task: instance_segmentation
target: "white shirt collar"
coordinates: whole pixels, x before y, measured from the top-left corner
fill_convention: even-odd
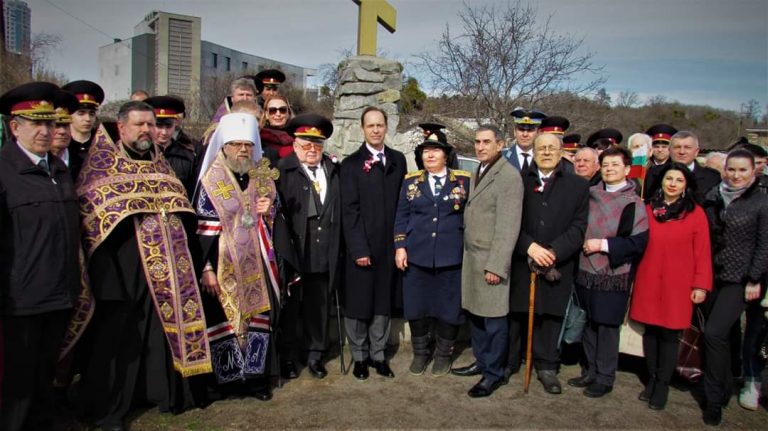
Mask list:
[[[695,168],[696,162],[694,162],[696,161],[692,162],[687,166],[690,171],[693,172]]]
[[[39,160],[44,160],[48,163],[48,155],[47,153],[43,156],[42,157],[29,151],[25,148],[20,143],[16,142],[16,143],[21,150],[27,155],[34,165],[39,165],[37,164],[41,161]]]
[[[384,154],[385,150],[385,145],[384,147],[383,145],[381,150],[377,150],[369,144],[366,141],[365,145],[369,152],[375,157],[376,157],[376,154],[381,153],[382,153],[383,157],[387,156]]]
[[[522,155],[524,153],[528,155],[527,161],[528,159],[529,163],[529,165],[532,161],[533,156],[532,153],[532,148],[528,149],[530,150],[524,151],[520,146],[516,144],[517,145],[515,145],[517,153],[519,162],[523,162],[527,159]]]

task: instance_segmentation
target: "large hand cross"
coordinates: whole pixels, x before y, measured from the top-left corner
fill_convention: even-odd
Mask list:
[[[391,33],[394,33],[396,29],[396,10],[385,0],[351,0],[359,5],[358,38],[358,44],[357,55],[368,55],[375,56],[377,49],[377,22]]]

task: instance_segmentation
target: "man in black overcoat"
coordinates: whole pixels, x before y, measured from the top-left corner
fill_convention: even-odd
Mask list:
[[[2,321],[0,355],[4,373],[0,390],[0,430],[53,429],[54,399],[53,378],[68,323],[80,288],[80,274],[78,259],[80,246],[79,209],[73,182],[65,164],[50,152],[55,120],[54,103],[60,90],[56,85],[44,82],[32,82],[12,89],[0,97],[0,114],[8,116],[10,137],[0,152],[0,317]]]
[[[308,342],[307,368],[313,377],[323,378],[328,374],[322,361],[328,342],[328,329],[331,294],[338,284],[341,246],[341,219],[340,166],[322,151],[325,141],[333,132],[332,122],[317,114],[301,114],[290,120],[286,126],[286,131],[294,137],[294,151],[278,163],[280,174],[277,184],[283,213],[290,236],[296,262],[291,262],[300,280],[289,287],[289,294],[281,318],[281,358],[288,377],[297,376],[294,363],[298,354],[297,331],[301,321],[305,338]]]
[[[342,222],[347,252],[345,267],[345,325],[355,363],[353,373],[360,380],[368,379],[368,365],[372,365],[381,376],[394,377],[385,357],[384,352],[390,329],[390,316],[401,296],[401,279],[394,260],[394,221],[401,184],[407,169],[404,154],[388,147],[384,143],[387,130],[387,114],[376,107],[368,107],[362,112],[361,121],[365,141],[357,151],[347,157],[341,164]]]
[[[587,181],[575,174],[564,172],[560,163],[562,142],[558,135],[542,134],[537,137],[534,143],[534,154],[535,166],[523,174],[524,197],[521,229],[512,262],[510,297],[511,324],[510,329],[511,349],[517,349],[522,337],[526,336],[521,330],[527,326],[527,316],[529,303],[530,279],[529,258],[544,267],[554,266],[561,275],[558,281],[550,281],[544,276],[538,276],[535,303],[535,317],[533,327],[533,359],[538,376],[547,392],[557,394],[562,390],[557,376],[560,360],[558,345],[559,333],[573,285],[574,266],[582,246],[588,221],[588,196],[589,190]]]
[[[720,174],[716,170],[699,165],[696,159],[700,149],[698,138],[694,133],[687,131],[680,131],[671,136],[670,151],[670,156],[672,161],[681,163],[687,166],[693,174],[696,181],[696,188],[694,192],[694,197],[697,202],[702,202],[704,196],[711,188],[720,183],[721,179]],[[647,172],[644,182],[645,189],[642,197],[647,200],[660,190],[662,178],[658,178],[665,165],[657,165],[651,167]]]

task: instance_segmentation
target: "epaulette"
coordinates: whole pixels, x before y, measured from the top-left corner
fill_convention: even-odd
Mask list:
[[[404,178],[405,180],[413,178],[419,176],[423,175],[424,171],[425,170],[420,170],[412,172],[406,174]]]
[[[471,177],[471,173],[469,172],[468,171],[455,169],[451,171],[456,175],[461,176]]]

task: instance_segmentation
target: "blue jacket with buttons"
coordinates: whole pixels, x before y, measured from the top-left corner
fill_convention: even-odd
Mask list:
[[[470,187],[470,172],[448,169],[444,184],[440,193],[436,198],[432,193],[426,171],[422,170],[407,174],[402,184],[395,221],[394,238],[396,248],[406,248],[408,256],[408,263],[428,268],[438,268],[458,265],[462,264],[464,223],[463,216],[466,202]]]

